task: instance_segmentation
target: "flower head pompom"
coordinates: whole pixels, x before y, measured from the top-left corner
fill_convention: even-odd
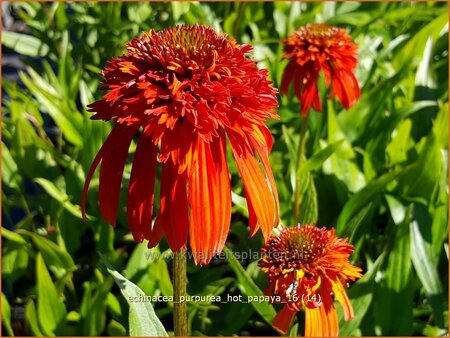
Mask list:
[[[82,202],[84,212],[88,187],[95,169],[100,162],[99,199],[101,215],[114,226],[117,217],[122,176],[130,144],[135,135],[139,135],[128,188],[127,215],[135,241],[141,242],[145,239],[154,247],[165,234],[172,251],[184,248],[188,238],[196,263],[205,264],[223,248],[230,224],[231,210],[231,193],[226,151],[228,139],[244,185],[249,210],[251,234],[261,228],[265,238],[269,238],[271,229],[278,224],[278,200],[275,183],[268,159],[272,144],[272,137],[264,121],[269,118],[278,119],[276,91],[267,79],[267,71],[257,68],[255,61],[247,57],[253,51],[249,45],[240,45],[223,34],[219,34],[209,27],[184,25],[166,29],[158,32],[151,30],[127,44],[127,52],[118,58],[111,60],[102,73],[106,93],[102,99],[90,105],[90,110],[95,113],[92,119],[115,120],[115,126],[97,155],[87,177]],[[159,209],[152,227],[152,214],[157,163],[162,163]],[[261,168],[256,158],[263,164]]]
[[[357,64],[357,47],[345,30],[325,24],[308,24],[294,32],[288,39],[284,40],[284,58],[289,59],[289,63],[284,71],[281,84],[281,91],[287,95],[289,86],[293,82],[295,93],[301,104],[301,115],[306,117],[311,107],[317,111],[322,111],[321,101],[318,89],[318,79],[321,69],[325,76],[325,85],[328,89],[331,83],[332,89],[331,95],[336,95],[343,106],[347,109],[357,102],[360,96],[360,89],[356,78],[353,72]]]
[[[353,316],[353,310],[344,288],[348,281],[352,281],[361,277],[361,269],[349,263],[349,256],[353,251],[353,246],[347,243],[346,239],[336,238],[334,229],[318,228],[314,225],[298,226],[291,228],[284,228],[279,236],[271,237],[262,249],[263,257],[259,262],[261,269],[268,275],[269,285],[266,291],[269,295],[279,296],[282,302],[286,304],[273,321],[274,328],[284,333],[288,330],[294,314],[304,306],[306,310],[305,329],[305,336],[337,336],[339,328],[333,298],[339,302],[344,310],[345,320],[350,320]]]

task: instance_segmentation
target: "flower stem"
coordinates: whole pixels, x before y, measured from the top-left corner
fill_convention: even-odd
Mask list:
[[[187,336],[188,332],[187,327],[187,321],[186,302],[183,300],[186,299],[186,286],[187,282],[186,271],[186,256],[185,251],[181,250],[174,253],[173,270],[173,278],[174,300],[174,311],[173,315],[174,321],[174,332],[175,336]]]
[[[296,182],[294,194],[294,205],[293,212],[296,221],[298,218],[300,213],[301,195],[301,181],[302,181],[300,173],[301,164],[304,156],[304,150],[305,144],[306,134],[308,127],[308,116],[304,117],[302,115],[301,120],[301,127],[299,139],[299,143],[297,152],[296,169]]]
[[[246,2],[239,2],[238,8],[238,12],[235,22],[234,20],[232,35],[236,40],[239,27],[240,22],[244,13],[245,5],[246,7]]]

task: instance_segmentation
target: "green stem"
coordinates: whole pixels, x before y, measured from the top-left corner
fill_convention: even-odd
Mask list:
[[[308,127],[308,116],[300,118],[302,119],[299,142],[297,153],[296,170],[296,182],[294,194],[294,205],[293,212],[296,221],[298,218],[300,213],[301,195],[301,178],[300,171],[301,165],[304,155],[304,147],[306,138],[306,134]]]
[[[174,325],[174,332],[175,336],[187,336],[188,332],[187,327],[187,321],[186,302],[184,301],[186,298],[186,283],[187,285],[186,268],[187,263],[186,260],[186,253],[182,250],[174,253],[173,270],[173,278],[174,300],[174,311],[173,315]],[[181,302],[181,298],[183,301]]]
[[[238,13],[235,21],[234,21],[232,34],[235,39],[237,40],[237,35],[240,22],[244,13],[245,5],[246,7],[246,2],[239,2],[238,9]]]

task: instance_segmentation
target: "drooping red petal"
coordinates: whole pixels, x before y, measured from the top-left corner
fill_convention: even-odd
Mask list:
[[[98,152],[88,172],[85,182],[82,194],[81,202],[81,206],[82,216],[84,223],[86,220],[86,212],[85,208],[86,206],[87,194],[92,177],[106,150],[113,143],[116,138],[116,134],[119,132],[120,128],[113,128],[113,129],[107,138]]]
[[[99,197],[100,211],[104,219],[109,223],[114,226],[116,221],[119,203],[119,197],[121,188],[121,184],[123,172],[128,153],[128,150],[133,137],[136,133],[139,126],[128,126],[117,123],[110,135],[114,135],[109,142],[111,144],[105,149],[100,166],[99,191]],[[112,133],[117,130],[117,132]]]
[[[155,221],[152,228],[151,227],[150,235],[148,241],[148,248],[152,248],[158,245],[162,238],[164,234],[164,231],[162,222],[160,222],[156,223],[156,219]]]
[[[151,128],[147,128],[140,137],[135,152],[128,191],[127,210],[128,219],[133,237],[136,242],[141,242],[144,238],[149,240],[151,232],[154,195],[154,187],[156,172],[156,166],[157,148],[154,144],[148,131]]]
[[[332,81],[333,91],[337,96],[342,105],[347,109],[351,107],[355,103],[356,103],[360,96],[360,90],[359,85],[355,76],[352,71],[337,70],[333,71]]]
[[[281,92],[285,94],[288,94],[289,90],[289,86],[295,77],[296,73],[297,64],[295,60],[290,60],[283,73],[280,88]]]
[[[173,163],[170,159],[163,164],[160,193],[160,209],[154,225],[156,232],[163,230],[167,238],[170,248],[174,251],[178,251],[185,245],[188,231],[188,205],[186,187],[187,180],[185,175],[179,175],[177,167]]]
[[[285,305],[281,311],[277,313],[276,317],[274,318],[272,322],[272,326],[277,330],[283,334],[284,334],[288,331],[296,311],[292,310],[286,305]]]
[[[233,154],[241,176],[243,181],[247,202],[249,205],[251,204],[255,213],[258,222],[262,230],[265,240],[269,239],[272,228],[278,225],[277,211],[276,202],[273,194],[267,183],[265,178],[257,162],[252,153],[248,150],[244,150],[241,156],[234,149],[234,145],[232,141]]]
[[[322,107],[317,105],[320,100],[317,83],[318,77],[318,72],[311,72],[311,77],[307,79],[307,80],[303,88],[303,92],[301,98],[301,115],[306,118],[312,105],[315,103],[314,109],[318,111],[322,111]]]
[[[211,260],[212,256],[222,250],[225,243],[230,223],[231,211],[231,193],[230,182],[226,157],[226,145],[224,137],[221,137],[208,144],[199,138],[196,146],[197,160],[189,180],[190,222],[190,245],[194,255],[194,260],[196,264],[207,264]]]

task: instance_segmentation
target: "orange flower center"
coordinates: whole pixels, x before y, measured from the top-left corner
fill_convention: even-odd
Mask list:
[[[312,263],[316,261],[318,257],[322,256],[325,251],[327,241],[321,233],[303,232],[292,232],[287,239],[289,249],[293,251],[303,266],[308,267]]]
[[[321,35],[321,36],[334,34],[334,32],[333,27],[327,24],[310,24],[306,26],[305,32],[306,32],[312,35]]]

